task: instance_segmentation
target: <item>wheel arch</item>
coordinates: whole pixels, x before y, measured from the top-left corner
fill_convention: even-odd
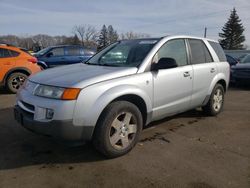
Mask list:
[[[108,104],[108,105],[112,103],[112,102],[119,101],[126,101],[130,102],[135,105],[137,106],[137,107],[140,111],[142,115],[143,121],[143,125],[145,125],[147,121],[147,107],[145,102],[143,98],[135,94],[126,94],[116,98]]]
[[[216,84],[220,83],[223,87],[225,92],[226,92],[228,87],[228,83],[225,75],[221,73],[217,75],[216,75],[212,81],[210,85],[209,92],[208,90],[208,95],[211,95],[212,92],[214,87],[215,87]]]
[[[45,69],[49,68],[48,67],[48,65],[43,61],[38,61],[37,64]]]
[[[225,80],[224,79],[220,79],[216,84],[221,84],[223,87],[225,93],[227,90],[227,85]]]
[[[20,73],[22,73],[28,76],[31,75],[31,71],[28,69],[24,67],[19,67],[11,69],[5,74],[5,75],[3,84],[6,85],[7,81],[7,80],[11,74],[19,72]]]
[[[100,88],[95,86],[84,89],[80,94],[78,98],[74,112],[73,123],[77,126],[88,126],[95,127],[99,119],[107,106],[111,103],[115,101],[121,100],[128,101],[136,105],[142,113],[143,121],[146,125],[150,122],[152,113],[152,102],[150,98],[146,92],[137,87],[132,85],[125,84],[123,85],[118,85],[109,89],[104,92]],[[83,100],[87,98],[89,100]],[[85,106],[85,108],[82,107]]]

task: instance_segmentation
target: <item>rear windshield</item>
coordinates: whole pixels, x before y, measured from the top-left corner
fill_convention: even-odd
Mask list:
[[[223,62],[227,61],[224,51],[220,45],[220,44],[215,42],[209,41],[209,43],[212,47],[216,53],[220,61]]]
[[[242,60],[241,63],[250,63],[250,55],[245,56]]]

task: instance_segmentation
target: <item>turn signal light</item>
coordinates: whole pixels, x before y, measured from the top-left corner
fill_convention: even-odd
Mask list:
[[[61,99],[66,100],[76,100],[81,90],[82,89],[76,88],[66,88],[64,91],[62,96]]]

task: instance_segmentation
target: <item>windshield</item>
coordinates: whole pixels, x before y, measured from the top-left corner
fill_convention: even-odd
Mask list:
[[[245,56],[242,60],[241,63],[250,63],[250,55]]]
[[[157,39],[140,39],[136,40],[133,40],[121,41],[113,44],[109,46],[91,58],[86,64],[98,65],[109,66],[130,67],[136,67],[140,65],[146,56],[153,47],[158,41]]]
[[[48,48],[45,48],[37,52],[35,55],[39,55],[40,56],[44,55],[47,51],[51,49],[51,47],[46,47]]]

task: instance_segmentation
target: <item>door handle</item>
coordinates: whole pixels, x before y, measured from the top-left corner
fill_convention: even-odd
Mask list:
[[[185,77],[189,77],[190,75],[190,73],[188,72],[184,72],[183,75]]]
[[[11,62],[5,62],[4,65],[11,65]]]
[[[215,68],[211,68],[210,72],[213,73],[215,72]]]

